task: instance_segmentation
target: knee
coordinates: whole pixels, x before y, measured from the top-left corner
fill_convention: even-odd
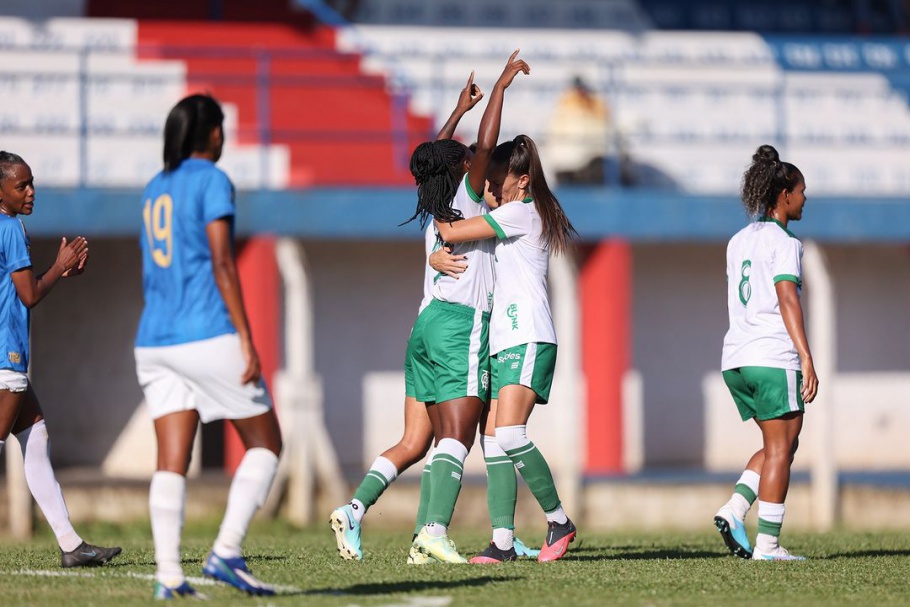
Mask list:
[[[504,451],[509,452],[524,446],[530,443],[527,433],[527,427],[523,425],[518,426],[508,426],[496,428],[496,439],[498,444]]]

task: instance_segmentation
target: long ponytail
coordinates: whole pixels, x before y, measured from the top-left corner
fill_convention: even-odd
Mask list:
[[[206,151],[213,129],[223,125],[224,117],[223,111],[217,101],[209,95],[196,94],[186,97],[176,104],[167,117],[164,129],[164,147],[163,152],[164,170],[169,172],[178,168],[182,162],[194,152]]]
[[[537,211],[541,219],[544,237],[552,251],[558,254],[566,253],[578,233],[565,214],[558,200],[549,187],[541,163],[537,146],[533,140],[526,135],[519,135],[511,141],[503,143],[496,147],[492,155],[491,164],[507,166],[509,174],[518,175],[528,174],[529,178],[528,190],[535,203]]]

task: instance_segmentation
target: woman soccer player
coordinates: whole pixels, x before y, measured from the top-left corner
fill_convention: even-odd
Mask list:
[[[274,595],[274,590],[252,576],[240,550],[252,516],[265,501],[275,475],[282,443],[278,423],[261,372],[242,299],[235,260],[233,231],[234,189],[228,177],[215,166],[224,144],[222,109],[212,97],[196,94],[180,101],[167,116],[164,132],[164,169],[147,184],[142,201],[144,233],[141,239],[145,306],[137,333],[135,355],[138,375],[155,427],[158,449],[157,471],[152,478],[149,500],[157,569],[154,597],[163,599],[198,595],[186,581],[180,562],[180,542],[186,494],[186,474],[198,423],[227,418],[237,430],[246,449],[231,485],[226,511],[216,541],[204,564],[203,573],[253,595]]]
[[[62,239],[55,262],[45,273],[36,276],[32,265],[29,238],[19,215],[32,215],[35,196],[34,179],[29,165],[18,155],[3,150],[0,154],[0,311],[0,343],[6,355],[0,363],[0,453],[10,432],[16,435],[22,452],[26,481],[31,493],[52,529],[62,553],[61,566],[68,567],[101,565],[120,553],[120,547],[105,548],[85,543],[72,527],[62,493],[50,461],[49,437],[40,403],[27,375],[30,354],[29,337],[30,310],[48,294],[60,278],[82,274],[88,257],[88,243],[82,236],[69,241]]]
[[[759,560],[802,560],[779,545],[778,540],[783,521],[792,463],[803,422],[804,405],[815,398],[819,384],[806,336],[800,299],[802,244],[788,228],[789,221],[800,221],[806,199],[804,177],[796,166],[780,160],[777,150],[769,145],[763,145],[756,152],[743,178],[742,199],[749,216],[758,219],[734,235],[727,248],[728,311],[730,326],[724,340],[722,363],[723,376],[743,420],[754,419],[762,432],[763,448],[751,457],[729,501],[716,513],[715,523],[729,549],[737,556]],[[758,513],[759,521],[755,549],[751,547],[744,528],[744,518],[757,496],[759,500]]]
[[[536,146],[528,136],[520,135],[512,141],[499,145],[493,153],[489,171],[489,187],[499,206],[486,215],[449,223],[437,221],[437,227],[446,242],[456,243],[495,238],[496,273],[491,324],[490,350],[492,357],[492,398],[498,401],[487,417],[482,441],[488,470],[488,500],[494,539],[481,554],[471,559],[472,563],[490,563],[515,560],[514,540],[514,515],[517,489],[513,467],[518,469],[545,513],[549,529],[537,560],[544,562],[561,558],[576,535],[576,528],[563,509],[547,462],[527,435],[527,423],[535,405],[547,403],[555,369],[557,341],[549,303],[547,276],[550,251],[566,253],[576,232],[546,182]]]
[[[419,532],[411,547],[411,558],[421,555],[443,562],[466,563],[448,537],[447,531],[460,490],[464,461],[473,442],[480,416],[489,397],[488,329],[493,289],[492,245],[487,240],[454,246],[454,253],[467,255],[471,262],[458,280],[442,275],[433,286],[433,299],[415,322],[408,345],[406,364],[411,367],[417,400],[427,403],[436,443],[429,476],[422,481],[430,486],[425,526]],[[529,66],[517,57],[517,50],[509,59],[494,88],[480,123],[477,147],[466,176],[459,164],[469,154],[465,146],[450,140],[422,143],[412,154],[410,167],[418,187],[418,204],[415,216],[424,221],[431,216],[440,221],[452,221],[486,214],[488,210],[482,196],[491,155],[499,133],[504,92],[518,73],[529,73]]]

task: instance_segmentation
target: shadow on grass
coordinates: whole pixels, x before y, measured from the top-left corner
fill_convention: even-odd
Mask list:
[[[660,550],[625,552],[605,554],[603,549],[586,549],[588,550],[571,551],[561,560],[585,562],[596,561],[631,560],[685,560],[727,558],[731,555],[726,553],[703,551],[686,551]],[[614,549],[609,549],[611,553]]]
[[[524,579],[518,576],[508,577],[489,577],[485,576],[461,580],[407,581],[383,583],[358,584],[345,588],[309,589],[298,594],[339,596],[352,595],[376,595],[425,591],[440,591],[448,589],[484,586],[492,582],[506,582]]]

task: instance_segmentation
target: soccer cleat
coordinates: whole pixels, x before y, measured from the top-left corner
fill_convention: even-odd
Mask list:
[[[260,596],[271,596],[275,594],[275,589],[255,578],[249,570],[243,557],[227,558],[222,558],[211,552],[208,556],[202,570],[204,575],[223,582],[251,595]]]
[[[514,547],[504,550],[498,548],[492,540],[484,551],[470,559],[468,563],[477,564],[492,564],[505,562],[509,562],[517,560],[517,555]]]
[[[753,560],[768,561],[803,561],[807,558],[790,554],[785,548],[779,546],[771,552],[762,552],[757,547],[753,550],[752,557]]]
[[[409,550],[407,561],[407,565],[424,565],[437,564],[439,561],[432,557],[420,551],[413,543]]]
[[[339,554],[343,559],[352,560],[362,560],[361,537],[361,524],[355,520],[350,503],[333,510],[330,519],[330,524],[335,534]]]
[[[185,581],[179,585],[174,587],[167,586],[159,581],[156,581],[153,596],[157,600],[172,600],[179,597],[201,600],[208,600],[207,596],[198,592]]]
[[[537,558],[541,551],[538,549],[531,548],[525,545],[519,538],[515,537],[513,541],[513,546],[517,556],[520,557]]]
[[[748,559],[752,557],[752,548],[747,535],[744,525],[744,521],[737,518],[730,507],[725,505],[718,512],[714,518],[714,523],[721,535],[724,542],[733,555],[741,558]]]
[[[414,541],[412,546],[424,554],[442,563],[467,563],[467,560],[459,554],[454,543],[445,535],[438,537],[431,536],[425,529],[422,529]]]
[[[70,552],[62,552],[61,561],[61,566],[65,568],[99,566],[104,564],[120,554],[122,550],[120,547],[114,547],[108,548],[91,545],[83,541],[76,549]]]
[[[574,541],[578,530],[569,518],[565,523],[561,524],[554,522],[549,522],[547,535],[538,557],[538,562],[547,562],[557,560],[564,556],[570,543]]]

